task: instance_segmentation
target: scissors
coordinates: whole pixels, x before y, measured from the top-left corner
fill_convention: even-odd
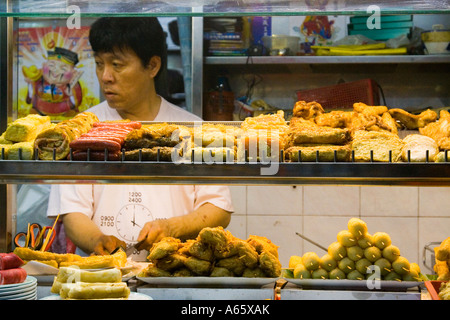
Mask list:
[[[21,232],[17,233],[14,239],[15,245],[19,247],[28,248],[35,250],[48,251],[53,243],[56,234],[57,233],[53,232],[53,227],[46,226],[41,228],[41,225],[37,223],[33,223],[28,225],[27,233]],[[50,232],[50,238],[45,246],[44,250],[41,250],[47,237]]]

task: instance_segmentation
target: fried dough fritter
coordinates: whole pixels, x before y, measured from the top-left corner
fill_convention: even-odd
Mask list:
[[[441,110],[439,116],[439,120],[435,122],[431,122],[424,127],[423,128],[419,128],[419,132],[423,135],[427,136],[435,140],[439,146],[440,150],[446,150],[450,149],[450,113],[445,110]]]
[[[196,240],[192,240],[187,242],[187,252],[191,255],[199,259],[204,260],[211,261],[213,258],[213,251],[211,247],[211,246],[206,243]]]
[[[207,227],[205,228],[204,228],[199,232],[198,239],[203,242],[212,246],[218,249],[225,248],[229,241],[233,240],[234,237],[231,234],[228,230],[224,230],[223,227],[217,227],[215,228]]]
[[[185,266],[195,274],[200,275],[208,275],[210,272],[212,264],[208,261],[199,259],[191,256],[187,258],[184,262]]]
[[[354,111],[368,115],[377,115],[381,116],[383,113],[388,112],[388,108],[385,106],[369,106],[363,103],[359,102],[360,103],[354,103],[353,105],[353,109]]]
[[[427,125],[437,120],[437,113],[430,109],[424,111],[417,115],[411,113],[405,110],[398,108],[394,108],[389,110],[389,112],[393,118],[401,123],[406,129],[413,130],[425,127]]]
[[[325,112],[322,106],[318,103],[314,101],[315,102],[297,101],[294,106],[293,111],[293,117],[297,117],[302,118],[306,120],[312,119],[324,113],[326,113]]]

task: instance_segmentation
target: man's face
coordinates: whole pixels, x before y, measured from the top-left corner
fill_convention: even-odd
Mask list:
[[[116,110],[126,110],[130,112],[145,99],[153,86],[152,81],[154,74],[150,68],[144,68],[139,58],[133,51],[129,50],[121,51],[117,50],[113,53],[95,53],[96,72],[102,92],[109,105]]]

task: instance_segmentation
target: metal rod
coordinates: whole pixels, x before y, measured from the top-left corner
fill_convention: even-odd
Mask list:
[[[312,240],[297,232],[296,231],[296,235],[297,235],[307,241],[318,247],[326,252],[328,252],[328,249],[324,247],[316,242]]]

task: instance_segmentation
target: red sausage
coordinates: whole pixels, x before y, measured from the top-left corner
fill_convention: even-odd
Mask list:
[[[102,140],[90,138],[86,138],[84,139],[79,139],[75,140],[70,143],[70,147],[74,150],[87,150],[88,148],[92,150],[104,151],[106,147],[107,151],[119,151],[121,148],[121,143],[116,141],[110,140]]]
[[[134,129],[138,129],[141,128],[141,123],[137,121],[131,121],[127,122],[97,122],[93,124],[93,127],[109,126],[110,127],[130,127]]]
[[[105,155],[104,151],[90,151],[89,157],[90,161],[104,161],[105,159]],[[72,160],[81,161],[86,161],[87,159],[87,151],[79,150],[81,151],[74,151]],[[121,159],[121,152],[108,152],[108,156],[107,160],[112,161],[117,161]]]
[[[15,254],[13,253],[0,253],[0,270],[3,270],[17,268],[23,265],[24,263],[22,259]]]
[[[27,276],[27,274],[25,270],[21,268],[13,268],[15,269],[1,270],[0,271],[0,285],[13,284],[20,283],[24,282]]]

